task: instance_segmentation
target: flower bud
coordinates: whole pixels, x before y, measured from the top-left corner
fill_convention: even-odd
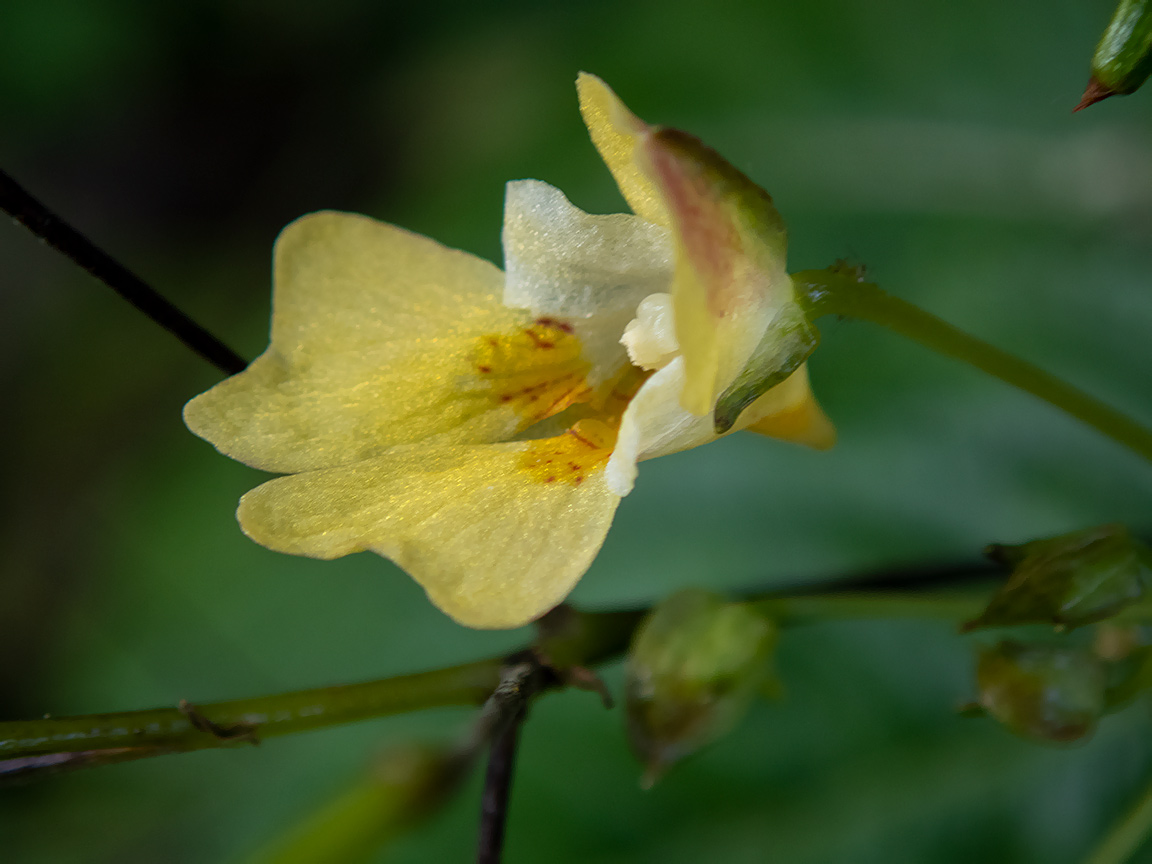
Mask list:
[[[1044,644],[1025,645],[1017,642],[1006,641],[980,654],[976,673],[980,704],[991,716],[1020,736],[1050,743],[1070,743],[1089,735],[1106,709],[1107,668],[1104,662],[1088,650]]]
[[[1144,596],[1146,582],[1152,574],[1152,558],[1147,547],[1130,537],[1123,525],[1112,524],[1014,546],[989,546],[988,554],[996,560],[1012,566],[1012,575],[979,617],[965,624],[964,629],[1032,623],[1049,623],[1064,627],[1075,627],[1106,619]]]
[[[1080,102],[1074,110],[1078,111],[1113,95],[1129,94],[1138,89],[1152,72],[1152,0],[1120,0],[1115,12],[1093,55],[1091,78]]]
[[[657,606],[638,628],[629,652],[626,679],[626,702],[629,737],[634,750],[648,768],[641,785],[649,788],[668,766],[727,733],[741,719],[756,692],[770,682],[769,662],[778,635],[774,624],[744,604],[729,602],[710,592],[691,588],[673,595]]]

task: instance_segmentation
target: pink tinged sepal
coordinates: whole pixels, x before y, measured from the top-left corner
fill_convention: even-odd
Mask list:
[[[723,409],[716,412],[717,430],[730,429],[741,409],[796,369],[815,345],[815,332],[795,304],[793,290],[785,269],[787,237],[785,227],[768,194],[719,155],[690,134],[672,129],[653,127],[644,136],[639,155],[642,167],[663,195],[676,242],[676,268],[672,290],[677,337],[685,360],[686,382],[680,401],[685,409],[698,416],[714,412],[723,394],[726,399]]]

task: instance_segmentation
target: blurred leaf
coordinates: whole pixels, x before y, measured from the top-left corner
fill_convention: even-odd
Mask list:
[[[401,834],[411,830],[434,813],[458,784],[460,778],[458,760],[445,750],[410,745],[396,748],[378,760],[369,776],[312,814],[282,838],[248,859],[251,864],[356,864],[366,861]]]

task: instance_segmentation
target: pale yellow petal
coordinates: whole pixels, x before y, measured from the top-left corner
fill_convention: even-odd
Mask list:
[[[590,215],[571,204],[561,191],[539,180],[508,182],[506,189],[503,237],[506,276],[504,294],[505,305],[527,309],[534,316],[545,316],[568,323],[582,342],[587,359],[592,363],[591,383],[596,384],[613,374],[627,360],[619,339],[641,301],[651,293],[667,291],[672,279],[672,246],[667,230],[630,214]]]
[[[583,448],[583,443],[562,435],[559,439],[484,446],[401,446],[366,462],[272,480],[244,496],[237,514],[243,529],[253,540],[276,551],[330,559],[369,549],[393,560],[424,587],[433,603],[462,624],[479,628],[506,628],[524,625],[562,601],[592,562],[603,541],[619,499],[604,485],[603,457],[589,449],[573,454],[572,446]],[[553,471],[552,454],[573,455]],[[579,473],[570,470],[569,463],[581,466]]]
[[[369,457],[390,446],[442,436],[451,441],[480,442],[504,439],[525,425],[523,417],[507,404],[477,370],[484,337],[513,338],[533,325],[526,313],[506,309],[501,302],[504,275],[490,263],[394,226],[353,214],[322,212],[303,217],[285,228],[276,244],[271,347],[246,370],[191,401],[184,411],[189,428],[231,457],[269,471],[294,472],[349,463]]]
[[[780,440],[801,444],[819,450],[829,450],[836,442],[836,429],[815,398],[809,384],[806,363],[788,379],[764,395],[761,400],[774,396],[780,400],[767,414],[744,428],[750,431]],[[759,403],[753,403],[746,413],[756,410]]]
[[[639,167],[636,160],[636,148],[649,127],[629,110],[604,81],[594,75],[581,72],[576,80],[581,113],[593,142],[613,176],[621,192],[635,214],[651,222],[668,227],[670,223],[662,196],[649,178]]]

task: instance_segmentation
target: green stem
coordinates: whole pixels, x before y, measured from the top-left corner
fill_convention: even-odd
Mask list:
[[[1132,809],[1122,817],[1120,821],[1113,825],[1102,841],[1085,860],[1084,864],[1123,864],[1131,858],[1152,831],[1152,784],[1144,792]]]
[[[0,723],[0,776],[42,773],[200,749],[237,746],[276,737],[365,719],[442,706],[480,705],[496,690],[506,657],[497,657],[449,668],[369,682],[217,703],[107,714]],[[978,614],[982,606],[981,594],[929,593],[902,595],[892,592],[759,596],[749,600],[788,627],[825,621],[870,618],[936,618],[960,622]],[[597,665],[621,657],[646,610],[592,613],[561,607],[541,620],[537,651],[556,671]],[[73,754],[73,759],[57,760],[63,754]]]
[[[497,686],[504,658],[498,657],[438,670],[357,684],[320,688],[276,695],[200,705],[183,710],[177,707],[118,713],[0,723],[0,759],[16,759],[48,754],[115,750],[171,752],[240,745],[275,737],[349,722],[434,707],[482,704]]]
[[[794,275],[793,280],[802,303],[811,317],[833,314],[866,320],[890,329],[939,353],[962,361],[1045,401],[1084,422],[1152,462],[1152,431],[1130,417],[1028,362],[966,333],[912,304],[887,294],[874,284],[858,281],[852,272],[831,269],[800,272]]]

